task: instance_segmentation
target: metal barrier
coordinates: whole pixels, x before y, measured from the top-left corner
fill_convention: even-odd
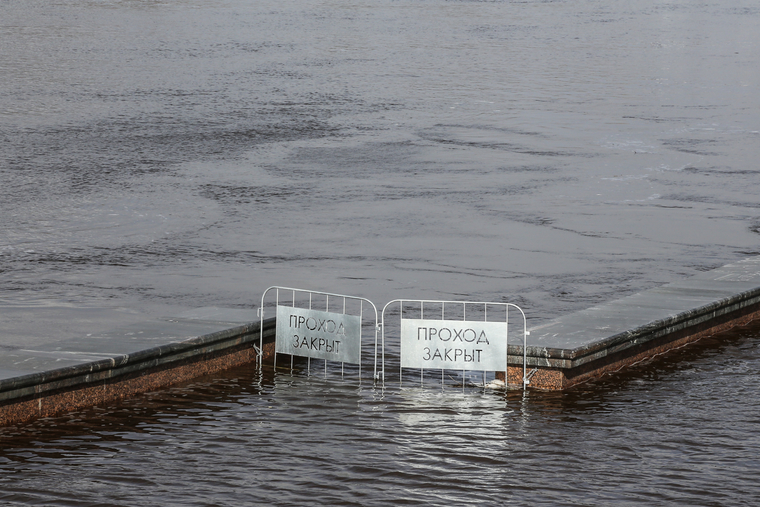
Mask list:
[[[529,384],[526,368],[527,358],[527,323],[523,310],[516,305],[508,303],[395,299],[386,304],[382,311],[382,366],[384,372],[384,357],[386,322],[386,314],[391,305],[399,304],[400,332],[400,375],[403,376],[403,368],[419,368],[422,383],[425,369],[441,369],[442,383],[444,378],[444,370],[483,371],[485,384],[486,371],[505,372],[505,385],[508,379],[508,359],[509,309],[517,309],[522,318],[523,354],[523,389]],[[409,314],[415,315],[420,318],[410,318]]]
[[[290,354],[292,370],[294,356],[307,357],[309,373],[312,358],[323,359],[325,363],[325,376],[327,372],[327,361],[341,361],[341,375],[344,363],[355,364],[359,366],[359,378],[361,382],[361,359],[363,328],[363,321],[372,317],[365,317],[365,306],[369,306],[374,314],[374,343],[375,365],[374,376],[375,380],[384,376],[381,370],[379,378],[377,368],[378,326],[378,313],[376,307],[371,301],[360,297],[294,288],[275,286],[268,288],[262,295],[259,311],[261,322],[261,330],[259,347],[263,352],[263,325],[267,293],[275,290],[276,332],[274,362],[276,368],[277,354]],[[280,300],[282,295],[290,297],[290,305]]]

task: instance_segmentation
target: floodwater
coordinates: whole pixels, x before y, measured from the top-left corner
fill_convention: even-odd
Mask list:
[[[508,301],[524,307],[530,325],[760,253],[760,6],[751,1],[378,1],[48,1],[0,2],[0,310],[22,304],[125,308],[151,317],[202,306],[252,308],[271,284],[366,296],[379,305],[396,298]],[[756,327],[736,331],[565,393],[542,393],[396,384],[381,389],[328,375],[238,369],[124,402],[0,431],[0,500],[5,504],[82,505],[393,505],[539,504],[554,505],[756,505],[760,500],[759,334]],[[27,333],[45,334],[50,324],[29,319]]]
[[[755,327],[699,343],[617,375],[566,392],[494,391],[477,388],[393,383],[383,390],[349,377],[283,371],[258,373],[255,368],[240,368],[119,403],[0,430],[0,497],[4,505],[123,505],[127,506],[348,505],[373,506],[402,505],[612,505],[755,506],[760,498],[760,402],[756,378],[760,365],[760,328]]]

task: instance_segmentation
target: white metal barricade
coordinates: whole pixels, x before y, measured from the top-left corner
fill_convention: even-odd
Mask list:
[[[360,297],[287,287],[274,286],[268,288],[262,295],[259,311],[261,326],[259,347],[263,352],[263,323],[266,310],[266,299],[268,294],[274,290],[275,298],[273,304],[276,317],[276,332],[274,362],[276,367],[277,354],[289,354],[291,358],[291,370],[293,365],[293,356],[308,357],[308,372],[313,358],[324,360],[326,376],[328,361],[336,361],[341,363],[341,374],[345,363],[358,365],[361,381],[361,359],[363,330],[365,322],[373,318],[375,366],[374,379],[383,378],[383,372],[377,372],[378,335],[378,313],[375,305],[367,299]]]
[[[419,368],[422,382],[425,369],[441,369],[442,383],[444,378],[444,370],[483,371],[485,385],[485,371],[505,372],[505,384],[508,377],[508,348],[510,309],[516,310],[521,317],[523,345],[523,388],[529,384],[526,370],[527,356],[527,322],[523,310],[513,303],[395,299],[386,304],[382,311],[382,335],[381,344],[383,351],[382,363],[384,371],[384,353],[386,326],[386,315],[391,305],[398,305],[400,324],[400,373],[403,377],[403,368]]]

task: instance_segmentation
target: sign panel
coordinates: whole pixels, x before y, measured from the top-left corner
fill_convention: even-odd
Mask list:
[[[506,371],[507,361],[507,323],[491,322],[440,320],[416,319],[401,319],[401,367],[408,368],[454,369],[484,371]]]
[[[361,362],[361,320],[359,316],[282,306],[277,306],[276,343],[276,353],[281,354],[287,354],[357,364]]]

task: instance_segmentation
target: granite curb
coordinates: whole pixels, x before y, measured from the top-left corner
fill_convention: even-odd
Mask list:
[[[133,373],[164,368],[170,368],[173,364],[207,356],[219,355],[242,345],[257,346],[260,338],[260,322],[254,322],[173,343],[169,343],[146,349],[89,362],[0,380],[0,404],[4,405],[15,400],[31,397],[54,391],[67,390],[113,379]],[[274,340],[275,318],[264,320],[264,336],[266,344]]]

